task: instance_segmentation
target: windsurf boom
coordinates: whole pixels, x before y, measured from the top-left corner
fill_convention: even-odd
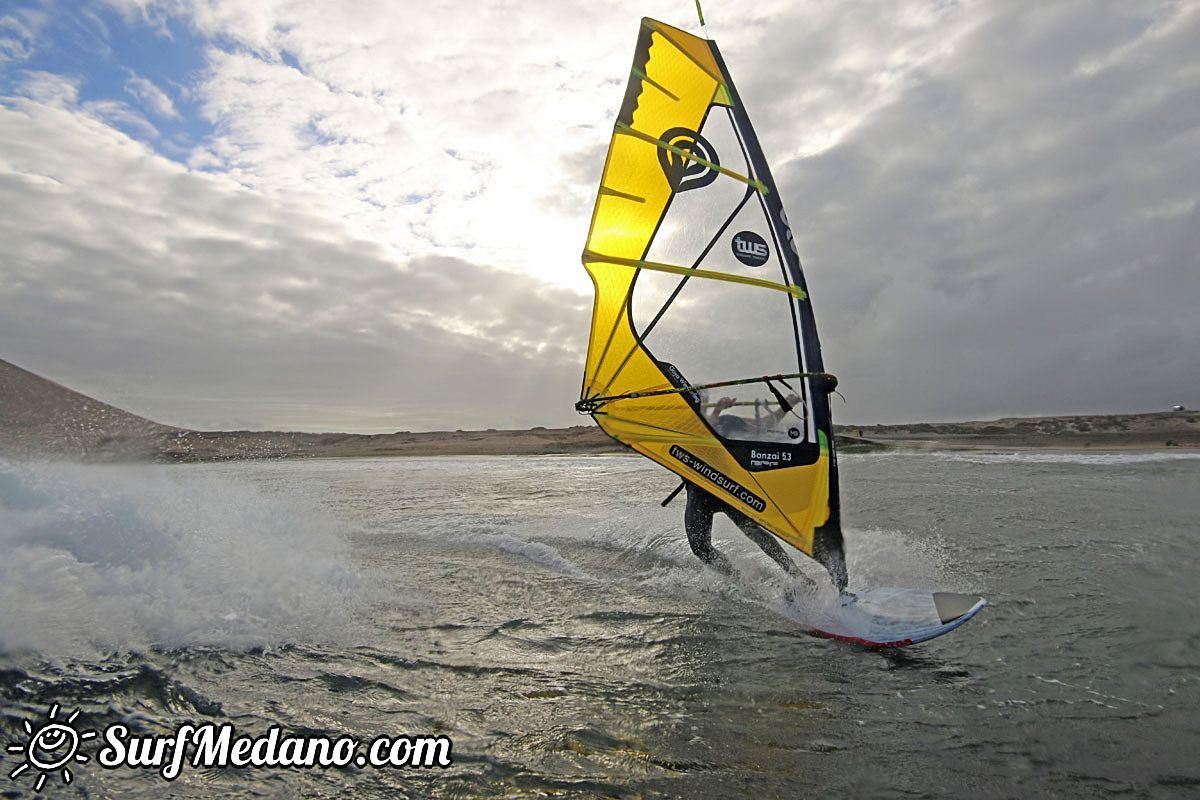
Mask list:
[[[595,301],[579,411],[590,414],[607,434],[724,500],[806,554],[841,543],[837,471],[829,398],[837,380],[824,371],[814,318],[792,231],[754,130],[715,43],[648,18],[643,20],[625,97],[614,128],[582,260],[595,285]]]

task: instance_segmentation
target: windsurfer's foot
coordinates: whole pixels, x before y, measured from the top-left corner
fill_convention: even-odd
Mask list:
[[[726,576],[733,576],[737,573],[729,559],[723,553],[714,550],[711,557],[706,562],[706,564]]]

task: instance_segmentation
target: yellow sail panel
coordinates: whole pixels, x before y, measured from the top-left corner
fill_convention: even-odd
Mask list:
[[[635,169],[634,165],[657,162],[657,147],[635,137],[618,135],[613,137],[587,244],[587,249],[608,255],[627,258],[639,258],[644,252],[653,231],[652,227],[661,215],[670,196],[671,189],[661,170]]]
[[[638,110],[632,121],[634,127],[649,132],[662,131],[664,122],[675,124],[698,123],[722,81],[719,70],[705,41],[681,31],[655,23],[651,46],[648,51],[648,58],[641,70],[653,83],[665,88],[667,92],[646,91],[639,101]],[[673,31],[674,36],[664,35],[666,30]],[[701,50],[706,58],[698,57]]]
[[[752,473],[744,469],[678,394],[672,399],[654,398],[656,402],[630,400],[612,401],[594,418],[606,433],[737,508],[767,529],[803,552],[812,554],[813,530],[825,524],[829,517],[829,456],[824,452],[816,463],[806,466]],[[806,485],[809,491],[797,491]]]
[[[643,18],[643,26],[650,29],[666,38],[675,48],[688,57],[716,81],[723,84],[725,80],[724,76],[712,53],[709,43],[705,40],[650,18]]]
[[[826,386],[812,377],[823,370],[808,295],[779,198],[753,132],[714,43],[652,20],[644,20],[623,105],[612,136],[583,257],[596,293],[580,404],[606,433],[730,504],[805,553],[813,554],[815,532],[837,529],[836,474]],[[731,380],[784,374],[791,380]],[[721,384],[721,394],[707,391],[709,384]]]

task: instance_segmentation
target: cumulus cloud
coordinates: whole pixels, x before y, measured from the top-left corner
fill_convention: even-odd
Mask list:
[[[110,0],[82,11],[58,41],[54,22],[35,6],[0,17],[0,77],[10,89],[0,108],[0,226],[0,337],[11,360],[165,422],[189,425],[381,430],[572,423],[592,295],[578,256],[642,13],[688,28],[691,4],[622,1],[607,4],[434,0],[400,14],[390,3]],[[1195,405],[1199,230],[1200,81],[1192,51],[1200,35],[1200,9],[1171,2],[934,2],[805,4],[760,0],[711,8],[709,20],[774,167],[807,272],[829,369],[843,378],[842,420],[860,422],[1162,408],[1176,402]],[[86,34],[94,57],[124,64],[111,43],[137,34],[193,50],[202,68],[163,72],[130,60],[109,93],[53,53]],[[184,138],[163,132],[196,124]]]
[[[533,278],[451,257],[420,257],[397,262],[382,246],[350,236],[345,229],[300,205],[267,199],[223,176],[190,172],[94,119],[29,102],[0,112],[0,138],[11,161],[0,177],[0,198],[11,211],[0,224],[0,235],[14,245],[7,253],[0,338],[19,352],[22,365],[47,364],[52,378],[70,369],[86,388],[164,421],[201,426],[320,426],[322,414],[348,426],[375,430],[459,427],[464,414],[486,427],[533,424],[569,409],[573,388],[565,390],[560,372],[575,373],[581,359],[587,310],[583,296]],[[87,150],[69,145],[88,140]]]

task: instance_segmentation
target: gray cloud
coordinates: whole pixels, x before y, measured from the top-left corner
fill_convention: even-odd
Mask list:
[[[779,175],[806,260],[830,367],[841,372],[849,402],[841,416],[885,420],[1080,411],[1151,410],[1194,399],[1200,319],[1189,309],[1200,288],[1197,258],[1200,105],[1195,77],[1187,75],[1183,43],[1200,36],[1200,15],[1163,6],[1152,17],[1130,13],[1080,14],[1080,7],[993,5],[944,58],[924,65],[897,98],[867,117],[843,143],[814,157],[785,161]]]
[[[193,426],[379,430],[572,424],[591,305],[590,287],[578,260],[641,13],[686,26],[677,3],[527,4],[519,13],[503,4],[438,2],[405,17],[322,4],[144,3],[129,1],[126,21],[168,34],[181,21],[210,42],[206,71],[174,96],[199,103],[214,133],[178,164],[161,156],[155,126],[118,99],[82,102],[76,81],[44,70],[25,73],[22,96],[0,100],[0,357],[164,422]],[[795,3],[763,0],[710,12],[710,21],[774,167],[808,275],[828,367],[842,378],[841,420],[862,422],[1159,409],[1176,402],[1197,406],[1200,275],[1200,79],[1194,68],[1200,13],[1195,5],[1160,2]],[[29,14],[0,21],[0,56],[11,66],[38,49],[45,19]],[[98,42],[105,22],[94,14],[84,26]],[[149,83],[128,88],[153,101]]]
[[[328,426],[327,418],[375,430],[459,427],[468,418],[483,427],[538,424],[548,419],[568,420],[586,332],[587,299],[536,279],[455,258],[423,257],[397,263],[377,244],[351,238],[338,226],[289,204],[268,200],[221,177],[186,172],[92,121],[30,104],[22,110],[1,112],[0,140],[18,163],[36,164],[38,172],[7,173],[0,180],[0,202],[13,211],[0,222],[0,236],[11,242],[0,292],[0,338],[7,344],[5,357],[25,366],[48,365],[49,377],[71,376],[74,384],[163,421],[194,426]],[[79,125],[92,134],[87,151],[71,145],[85,139]]]

